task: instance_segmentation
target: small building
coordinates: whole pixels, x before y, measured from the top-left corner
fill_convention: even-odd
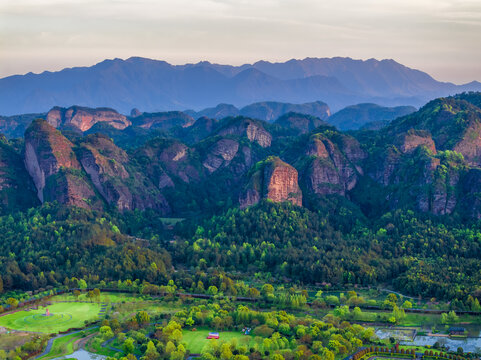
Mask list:
[[[450,327],[448,330],[449,335],[465,335],[466,329],[462,327]]]
[[[219,339],[220,335],[219,337],[219,333],[215,332],[210,332],[208,336],[207,335],[207,339]]]

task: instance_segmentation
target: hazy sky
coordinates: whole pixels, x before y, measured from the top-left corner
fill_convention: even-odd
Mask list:
[[[283,61],[293,58],[347,56],[354,58],[391,58],[408,66],[428,72],[437,79],[459,83],[481,79],[481,0],[170,0],[0,0],[0,77],[32,71],[57,70],[66,67],[91,65],[106,58],[141,56],[164,60],[176,64],[206,60],[213,62],[239,64],[260,60]]]

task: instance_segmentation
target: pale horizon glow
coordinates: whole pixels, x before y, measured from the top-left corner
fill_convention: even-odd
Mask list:
[[[481,79],[481,48],[478,43],[481,32],[481,0],[335,0],[135,0],[0,0],[0,77],[31,72],[57,71],[67,67],[90,66],[105,59],[139,56],[161,60],[174,64],[194,63],[205,60],[215,63],[238,65],[264,60],[280,63],[293,58],[342,56],[358,59],[392,59],[406,66],[424,71],[438,80],[453,82],[459,84]]]

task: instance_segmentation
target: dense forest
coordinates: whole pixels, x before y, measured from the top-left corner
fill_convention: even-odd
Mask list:
[[[18,289],[31,290],[64,285],[66,277],[84,279],[89,283],[97,283],[101,280],[137,280],[161,285],[173,278],[182,282],[189,288],[201,279],[206,287],[221,284],[214,274],[221,270],[246,279],[260,272],[281,283],[295,282],[302,284],[339,286],[388,284],[410,295],[465,301],[469,295],[480,296],[479,280],[481,237],[480,223],[474,222],[468,226],[459,224],[449,217],[442,218],[415,213],[411,210],[390,212],[371,223],[359,218],[349,226],[331,221],[332,214],[312,211],[286,203],[278,204],[264,200],[257,206],[242,210],[236,208],[198,223],[192,220],[179,223],[174,230],[165,229],[157,218],[141,213],[111,215],[48,204],[26,212],[0,217],[0,228],[5,240],[1,244],[0,266],[3,291]],[[178,270],[192,269],[212,275],[196,278],[183,271],[172,273],[172,265]],[[352,220],[353,214],[348,208],[339,207],[335,216]]]
[[[186,289],[197,290],[196,283],[201,280],[205,288],[218,283],[219,272],[236,280],[247,280],[259,275],[271,282],[337,287],[356,286],[389,286],[410,295],[466,302],[469,296],[480,297],[481,239],[481,198],[478,189],[481,179],[477,135],[481,122],[480,93],[469,93],[434,100],[418,111],[395,120],[380,130],[366,130],[344,133],[311,116],[289,113],[273,124],[243,117],[230,117],[222,120],[202,118],[196,121],[178,113],[143,114],[139,120],[123,117],[121,121],[134,123],[122,130],[99,122],[84,133],[70,124],[59,130],[43,119],[35,120],[28,128],[24,139],[9,140],[2,138],[0,144],[0,165],[3,187],[0,191],[0,292],[39,290],[66,285],[72,277],[92,283],[130,280],[163,286],[173,279],[184,284]],[[100,110],[79,108],[85,118]],[[190,125],[174,125],[188,120]]]

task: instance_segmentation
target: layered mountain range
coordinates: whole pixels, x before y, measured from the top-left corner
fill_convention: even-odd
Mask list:
[[[292,103],[303,103],[321,100],[329,104],[333,111],[358,103],[374,103],[384,106],[412,105],[417,107],[434,98],[466,91],[481,91],[481,83],[475,82],[459,85],[437,81],[424,72],[406,67],[392,60],[356,60],[349,58],[309,58],[278,63],[262,61],[241,66],[221,65],[202,62],[196,64],[172,65],[166,62],[136,57],[125,60],[117,59],[104,61],[90,67],[71,68],[56,72],[45,72],[37,74],[16,75],[0,79],[0,112],[4,115],[45,112],[54,106],[68,107],[73,104],[89,107],[112,107],[124,114],[136,107],[148,112],[209,108],[222,103],[243,107],[254,102],[274,101]],[[235,115],[224,108],[223,116]]]
[[[129,116],[123,115],[110,108],[97,108],[93,109],[79,106],[72,106],[65,108],[55,106],[47,113],[37,113],[7,116],[0,116],[0,132],[8,138],[22,137],[26,129],[33,120],[39,118],[46,119],[54,126],[73,129],[77,128],[83,131],[87,131],[98,123],[102,124],[106,123],[118,129],[123,129],[135,123],[137,128],[148,129],[152,128],[160,130],[167,129],[177,126],[191,126],[198,118],[208,118],[218,120],[228,117],[243,116],[263,120],[267,122],[283,121],[280,117],[289,113],[297,113],[310,116],[317,119],[323,120],[343,130],[357,129],[361,127],[381,128],[397,117],[414,112],[416,108],[409,106],[393,107],[384,107],[374,104],[359,104],[347,107],[332,115],[331,110],[327,104],[321,101],[299,104],[273,102],[261,102],[250,104],[240,109],[231,104],[220,104],[213,108],[207,108],[197,112],[192,110],[160,112],[154,113],[142,112],[136,108],[132,109]]]
[[[162,215],[184,216],[191,213],[207,213],[233,206],[248,207],[266,199],[277,202],[285,201],[315,209],[335,199],[359,208],[366,216],[404,207],[437,215],[456,213],[470,218],[481,218],[481,169],[481,93],[465,93],[451,97],[435,99],[413,113],[398,118],[380,130],[366,130],[344,133],[315,116],[291,112],[285,113],[271,123],[244,116],[229,116],[222,119],[203,117],[196,119],[182,112],[152,113],[135,112],[127,117],[109,108],[55,107],[42,119],[36,119],[26,129],[24,139],[8,140],[3,137],[0,143],[0,196],[2,213],[17,208],[26,208],[50,201],[92,209],[115,209],[122,211],[152,209]]]

